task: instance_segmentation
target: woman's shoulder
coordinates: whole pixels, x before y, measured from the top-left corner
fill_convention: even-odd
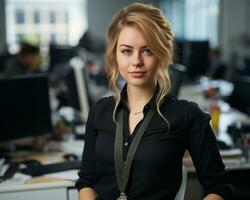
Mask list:
[[[96,105],[101,106],[105,106],[107,104],[114,104],[115,103],[114,96],[107,96],[100,98],[96,103]]]
[[[210,118],[209,114],[203,111],[196,102],[190,101],[186,99],[178,99],[177,97],[173,96],[167,96],[164,101],[167,105],[166,106],[171,108],[171,109],[174,113],[178,113],[178,115],[182,115],[185,120],[191,120],[195,118],[206,119],[210,120]]]
[[[113,112],[115,104],[115,101],[113,96],[107,96],[109,97],[104,97],[100,99],[95,103],[91,109],[90,113],[89,115],[93,118],[91,118],[93,122],[92,122],[94,127],[97,129],[99,129],[103,130],[107,132],[111,132],[112,134],[112,130],[115,130],[115,127],[113,121]]]
[[[180,99],[174,96],[170,95],[168,95],[167,97],[166,95],[164,102],[169,105],[182,108],[182,109],[186,109],[190,110],[199,109],[199,108],[198,104],[192,101],[190,101],[186,99]]]
[[[113,96],[108,96],[100,98],[93,106],[92,109],[96,111],[103,111],[105,109],[113,109],[115,105],[115,101]]]

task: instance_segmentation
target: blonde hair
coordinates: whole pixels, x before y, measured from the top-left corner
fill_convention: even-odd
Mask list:
[[[150,48],[150,49],[159,61],[157,70],[156,74],[158,82],[159,87],[159,91],[156,99],[157,111],[162,118],[168,123],[161,113],[159,108],[164,98],[170,91],[171,85],[169,74],[169,66],[172,62],[173,58],[173,34],[171,30],[169,22],[165,18],[161,10],[153,6],[140,3],[133,3],[128,6],[121,9],[113,16],[112,21],[108,28],[107,34],[108,36],[108,40],[106,52],[105,56],[107,75],[108,73],[109,85],[114,93],[115,103],[116,101],[113,117],[115,121],[115,113],[120,100],[120,92],[117,84],[117,80],[119,76],[119,72],[116,59],[116,50],[118,38],[121,31],[124,26],[133,26],[137,28],[143,35]]]

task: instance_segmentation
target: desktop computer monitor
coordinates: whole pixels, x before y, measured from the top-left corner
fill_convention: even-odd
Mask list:
[[[43,134],[52,132],[51,113],[49,100],[49,96],[48,81],[47,75],[43,74],[33,74],[29,75],[22,75],[10,78],[0,79],[0,90],[1,94],[0,103],[0,143],[16,139],[38,136]]]
[[[250,116],[250,77],[239,77],[238,80],[233,81],[234,87],[232,94],[228,97],[228,100],[227,100],[230,105],[231,106]]]
[[[190,41],[176,40],[175,43],[175,61],[178,63],[185,65],[187,68],[187,73],[189,80],[195,80],[206,73],[208,69],[209,65],[209,56],[208,58],[209,52],[209,41],[203,40],[205,41]]]
[[[91,100],[89,90],[87,78],[87,72],[84,64],[81,60],[80,58],[73,58],[70,63],[71,65],[66,75],[65,80],[66,85],[68,89],[69,101],[70,106],[79,111],[80,113],[81,119],[83,123],[86,123],[87,121],[88,116],[91,104]]]
[[[79,53],[76,52],[78,52],[76,47],[73,47],[65,45],[55,45],[51,44],[50,47],[49,52],[50,58],[49,63],[49,67],[48,71],[51,72],[53,71],[55,66],[59,64],[70,62],[68,61]]]

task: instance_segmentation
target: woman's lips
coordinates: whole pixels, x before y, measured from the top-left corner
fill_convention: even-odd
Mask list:
[[[135,78],[141,78],[147,73],[145,72],[129,72],[130,75]]]

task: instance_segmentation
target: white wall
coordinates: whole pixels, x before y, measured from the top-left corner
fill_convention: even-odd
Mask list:
[[[250,0],[221,0],[221,7],[219,27],[219,45],[222,49],[223,55],[223,60],[228,64],[230,64],[232,54],[237,53],[241,57],[250,56],[250,46],[246,47],[244,42],[242,42],[242,33],[246,33],[250,36]]]
[[[244,33],[248,33],[250,35],[250,0],[220,0],[221,5],[220,10],[219,29],[219,46],[221,47],[223,55],[223,59],[228,65],[230,62],[232,53],[235,51],[238,52],[241,56],[245,56],[250,54],[250,46],[248,49],[239,43],[240,34]],[[91,33],[96,37],[101,39],[105,39],[106,35],[106,31],[107,27],[110,22],[113,15],[117,10],[126,5],[130,3],[136,1],[130,0],[88,0],[87,6],[88,18],[88,26]],[[159,4],[159,0],[142,0],[137,2],[151,3],[157,6]]]
[[[121,8],[126,5],[133,2],[138,2],[151,3],[157,6],[158,4],[157,5],[158,0],[144,0],[139,1],[127,0],[88,0],[87,4],[88,20],[88,25],[90,33],[91,33],[96,37],[101,39],[105,39],[106,37],[106,30],[108,25],[111,21],[113,14]]]
[[[0,53],[2,53],[3,52],[6,45],[6,40],[5,25],[5,9],[4,0],[0,0]]]

